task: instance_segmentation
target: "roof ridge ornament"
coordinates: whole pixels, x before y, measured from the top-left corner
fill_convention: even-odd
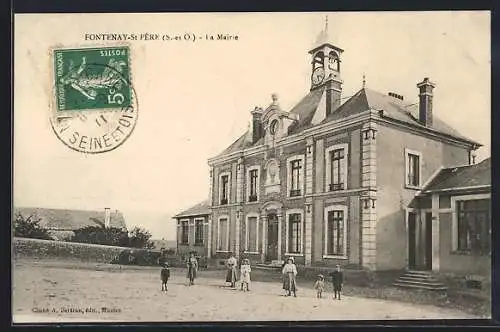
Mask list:
[[[272,105],[278,105],[278,95],[275,93],[274,92],[271,96],[272,100]]]

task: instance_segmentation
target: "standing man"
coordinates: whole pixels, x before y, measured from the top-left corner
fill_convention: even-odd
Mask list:
[[[341,266],[337,264],[336,266],[336,270],[330,273],[331,278],[332,276],[332,281],[334,292],[334,297],[336,300],[338,295],[338,300],[342,299],[341,298],[341,292],[343,284],[343,273],[341,269]]]
[[[198,266],[198,262],[193,252],[191,252],[188,259],[187,264],[187,277],[189,280],[189,285],[194,285],[194,281],[196,277]]]

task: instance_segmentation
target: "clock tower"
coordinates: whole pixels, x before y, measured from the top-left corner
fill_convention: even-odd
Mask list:
[[[341,78],[341,57],[343,50],[333,44],[328,31],[328,17],[326,17],[324,30],[319,33],[313,48],[309,53],[312,59],[311,86],[311,91],[320,88],[324,88],[326,93],[327,115],[339,107],[341,103],[341,94],[343,82]]]

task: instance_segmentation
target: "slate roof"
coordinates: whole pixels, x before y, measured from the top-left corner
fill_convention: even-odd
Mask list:
[[[88,226],[104,226],[105,218],[105,213],[104,209],[101,211],[81,210],[59,209],[28,207],[19,207],[14,209],[14,216],[20,213],[25,217],[32,215],[34,215],[41,218],[40,225],[53,230],[76,230]],[[126,229],[126,224],[123,214],[117,210],[110,210],[110,227]]]
[[[446,190],[450,190],[458,188],[466,188],[482,186],[491,186],[491,158],[488,158],[477,164],[465,166],[445,168],[440,171],[425,187],[422,192],[432,192]]]
[[[390,96],[367,88],[363,88],[349,98],[336,110],[331,113],[322,123],[336,121],[346,117],[366,111],[370,109],[377,110],[383,110],[383,117],[404,123],[419,128],[430,129],[457,139],[480,146],[482,145],[466,137],[433,114],[433,122],[430,128],[422,124],[418,120],[418,103],[412,104]],[[297,134],[304,130],[314,126],[311,122],[315,113],[318,109],[323,93],[325,93],[325,86],[312,90],[293,107],[290,112],[299,116],[298,121],[290,126],[288,130],[288,134]],[[247,131],[218,156],[224,155],[247,148],[260,145],[264,142],[262,138],[254,144],[251,143],[251,138],[248,131]]]
[[[300,117],[297,122],[289,127],[288,133],[293,134],[297,133],[313,126],[311,122],[316,111],[318,107],[322,96],[325,91],[325,86],[316,89],[311,91],[303,98],[291,109],[290,113],[296,114]]]
[[[386,117],[401,121],[419,128],[428,128],[418,121],[418,103],[414,104],[410,104],[404,101],[370,89],[364,88],[357,93],[328,117],[324,122],[336,120],[368,109],[383,110]],[[473,141],[466,137],[433,114],[433,121],[431,129],[450,136],[480,145],[479,143]]]
[[[181,212],[174,216],[174,218],[188,217],[191,216],[207,215],[210,214],[209,204],[209,200],[205,200],[205,201],[199,203]]]

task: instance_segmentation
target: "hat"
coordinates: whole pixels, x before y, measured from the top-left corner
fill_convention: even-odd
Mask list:
[[[324,276],[321,274],[319,274],[318,277],[322,279],[324,279]]]
[[[287,261],[290,261],[291,260],[293,264],[294,262],[294,257],[291,256],[287,258]]]

